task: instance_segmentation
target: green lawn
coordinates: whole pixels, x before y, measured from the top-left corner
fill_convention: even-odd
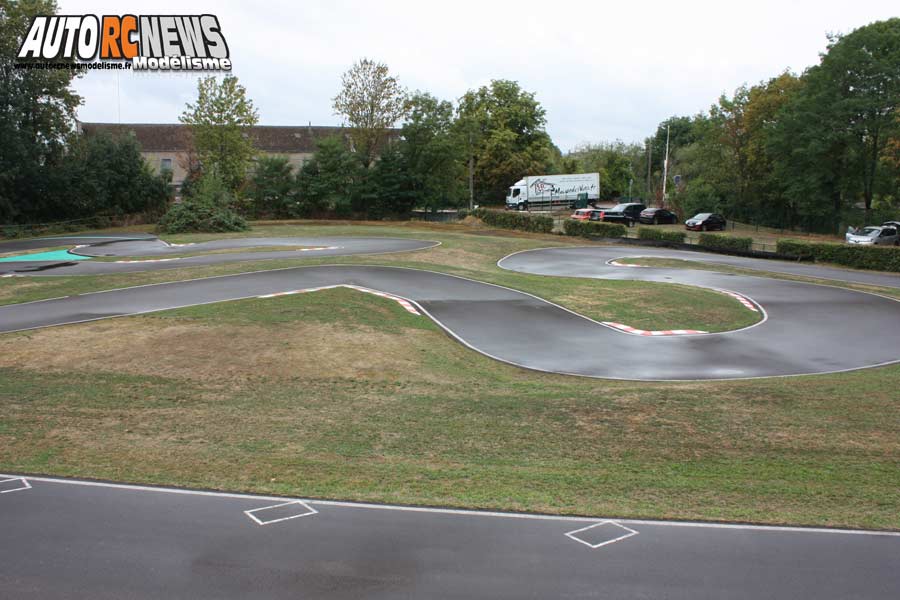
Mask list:
[[[411,315],[390,301],[344,288],[310,294],[233,302],[0,336],[0,471],[33,472],[302,496],[590,515],[723,520],[900,529],[900,365],[834,375],[722,382],[656,383],[596,380],[536,373],[493,361],[456,343],[426,318]],[[265,229],[266,235],[337,235],[336,231],[440,239],[444,245],[427,252],[327,261],[371,264],[401,264],[457,273],[517,287],[553,299],[598,295],[595,310],[619,309],[630,288],[613,282],[589,282],[505,273],[494,266],[496,259],[516,249],[564,242],[555,236],[473,235],[451,228],[291,226]],[[309,262],[256,263],[79,280],[0,279],[3,302],[89,289]],[[643,287],[629,301],[647,302]]]

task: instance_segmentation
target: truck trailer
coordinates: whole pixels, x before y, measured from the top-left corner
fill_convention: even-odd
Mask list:
[[[569,174],[528,176],[520,180],[510,187],[506,199],[506,208],[513,210],[527,210],[531,208],[537,208],[548,209],[556,207],[566,207],[573,208],[579,199],[593,202],[599,199],[599,173],[582,173],[580,174]]]

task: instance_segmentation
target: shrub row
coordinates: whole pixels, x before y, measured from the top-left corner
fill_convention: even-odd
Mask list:
[[[638,230],[638,239],[661,241],[676,243],[684,243],[685,233],[681,231],[654,229],[645,227]]]
[[[566,220],[564,224],[564,231],[567,236],[595,237],[614,238],[625,237],[627,231],[625,225],[610,223],[586,221]]]
[[[752,249],[753,238],[736,237],[725,235],[705,233],[701,233],[699,237],[698,244],[705,247],[716,249],[737,251],[750,252]]]
[[[545,216],[533,216],[517,212],[499,211],[479,208],[472,211],[472,214],[480,219],[485,223],[495,227],[541,233],[551,233],[553,228],[553,218]]]
[[[825,262],[848,266],[853,268],[900,272],[900,248],[875,246],[847,245],[828,243],[819,243],[790,240],[780,240],[777,244],[777,251],[781,254],[795,257],[799,259],[814,260],[818,262]]]

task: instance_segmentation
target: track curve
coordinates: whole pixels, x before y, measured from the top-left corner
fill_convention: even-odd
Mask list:
[[[28,259],[0,262],[0,275],[24,275],[36,273],[45,276],[95,275],[173,269],[194,266],[205,266],[238,262],[309,257],[386,254],[427,249],[441,244],[437,242],[403,238],[316,237],[254,238],[233,238],[190,244],[174,245],[148,234],[122,237],[98,236],[77,236],[46,238],[0,243],[0,253],[76,244],[70,253],[74,255],[72,260],[33,261]],[[272,246],[273,251],[257,252],[235,252],[202,255],[179,258],[170,258],[180,254]],[[114,262],[77,261],[83,257],[151,257],[147,260]],[[304,246],[308,252],[296,250],[276,250],[285,246]]]
[[[542,299],[520,291],[442,273],[397,267],[337,265],[295,267],[120,289],[16,305],[0,306],[0,332],[23,330],[336,285],[355,285],[391,294],[413,302],[459,342],[492,358],[534,370],[591,377],[639,380],[687,380],[732,379],[826,373],[871,367],[899,361],[897,346],[872,342],[883,339],[886,325],[900,320],[900,302],[890,298],[841,288],[760,277],[738,276],[707,271],[622,268],[606,264],[609,259],[647,254],[638,248],[596,247],[552,248],[515,253],[498,261],[500,268],[532,274],[677,283],[737,292],[754,300],[768,315],[762,323],[740,330],[726,333],[657,338],[629,335]],[[376,238],[270,238],[271,245],[336,246],[331,255],[405,251],[433,247],[433,242]],[[104,272],[171,268],[172,263],[82,263],[38,273],[42,275],[88,274],[92,264]],[[147,254],[148,249],[164,254],[184,251],[183,247],[170,250],[147,238],[94,244],[91,251]],[[223,262],[297,256],[296,251],[221,254],[198,257]],[[259,247],[262,239],[244,238],[195,245],[192,250],[219,249],[236,242]],[[178,265],[213,263],[183,260]]]

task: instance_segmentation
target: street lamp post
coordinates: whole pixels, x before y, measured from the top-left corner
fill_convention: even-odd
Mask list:
[[[667,172],[668,163],[669,143],[669,133],[670,129],[667,124],[667,132],[665,152],[664,161],[664,167],[662,187],[662,206],[666,207],[667,203],[666,201],[667,197],[666,194]]]

